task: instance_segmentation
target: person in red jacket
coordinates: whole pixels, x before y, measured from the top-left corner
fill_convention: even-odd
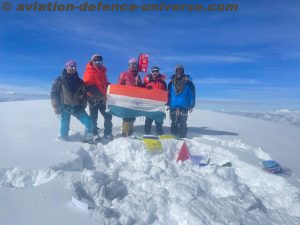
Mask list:
[[[107,79],[106,73],[107,69],[103,64],[103,60],[102,56],[98,54],[94,54],[91,58],[91,60],[86,66],[86,70],[85,70],[83,79],[86,85],[88,93],[88,99],[90,115],[91,119],[93,123],[94,130],[93,131],[94,135],[98,135],[99,128],[97,126],[98,112],[99,110],[104,119],[104,138],[108,139],[112,139],[112,115],[106,112],[106,94],[109,83]]]
[[[160,74],[159,69],[159,67],[155,66],[151,68],[151,74],[146,75],[144,78],[144,87],[150,89],[156,89],[167,90],[167,85],[165,81],[166,77],[165,75]],[[147,117],[146,118],[144,130],[145,135],[146,134],[150,134],[153,121],[153,120]],[[157,135],[162,135],[163,133],[163,128],[162,123],[159,123],[155,121],[156,127],[156,131]]]
[[[128,63],[128,70],[124,72],[121,73],[119,77],[118,84],[123,85],[131,86],[135,86],[142,87],[142,83],[141,78],[138,74],[138,63],[136,59],[135,58],[131,58]]]
[[[138,63],[136,59],[135,58],[131,58],[128,63],[128,70],[126,71],[121,73],[118,80],[118,84],[122,85],[133,86],[142,87],[143,85],[141,79],[141,78],[138,74]],[[122,129],[122,136],[124,137],[132,135],[133,131],[133,127],[135,119],[134,117],[132,118],[123,118]]]

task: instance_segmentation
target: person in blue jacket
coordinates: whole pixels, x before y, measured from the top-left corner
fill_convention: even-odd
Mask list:
[[[195,87],[189,76],[189,75],[184,74],[184,69],[183,65],[177,65],[175,74],[172,76],[171,80],[168,85],[168,106],[170,110],[171,126],[171,133],[184,139],[187,135],[187,124],[188,112],[191,113],[195,105]]]

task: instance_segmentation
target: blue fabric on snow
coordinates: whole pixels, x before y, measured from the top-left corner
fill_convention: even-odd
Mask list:
[[[270,172],[275,173],[279,173],[282,169],[279,163],[273,160],[264,160],[263,162],[262,160],[263,169],[264,169]]]

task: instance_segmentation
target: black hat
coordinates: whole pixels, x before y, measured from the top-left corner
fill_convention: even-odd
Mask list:
[[[184,74],[184,66],[182,64],[178,64],[177,66],[176,64],[176,70],[174,71],[177,71],[177,69],[182,69]]]
[[[160,68],[158,66],[154,66],[151,68],[151,72],[159,72]]]
[[[176,70],[180,68],[184,70],[184,66],[182,64],[178,64],[177,66],[176,64]]]
[[[97,54],[93,54],[91,58],[91,61],[103,61],[103,58],[100,54],[96,53]]]

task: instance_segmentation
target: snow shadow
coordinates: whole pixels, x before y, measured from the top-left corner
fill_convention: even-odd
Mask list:
[[[256,209],[261,210],[263,213],[267,214],[268,212],[267,208],[266,208],[261,199],[260,199],[256,197],[255,198],[256,202],[250,206],[247,210],[249,212]]]
[[[126,185],[120,180],[116,177],[111,177],[110,175],[100,171],[92,170],[84,170],[81,175],[81,181],[73,183],[72,186],[75,198],[87,205],[91,208],[103,208],[104,205],[109,206],[114,199],[122,200],[124,198],[128,195],[128,190]],[[104,211],[105,217],[119,217],[113,209],[108,208]]]
[[[82,141],[84,138],[81,132],[77,132],[73,133],[69,135],[69,140],[67,141],[74,142],[82,142]]]
[[[200,135],[220,136],[226,136],[224,135],[231,136],[236,136],[240,135],[238,133],[226,131],[214,130],[207,127],[188,127],[188,136],[191,137],[198,137]]]
[[[233,132],[217,130],[214,130],[207,127],[188,127],[188,136],[189,138],[198,137],[201,135],[220,136],[226,136],[224,135],[231,136],[237,136],[240,134]],[[138,126],[134,126],[134,134],[136,135],[138,134],[143,135],[144,133],[144,125],[136,125]],[[169,126],[163,126],[164,132],[165,134],[169,134],[171,133],[170,128]],[[157,134],[156,133],[156,129],[155,125],[152,125],[152,129],[151,130],[153,135]]]
[[[76,152],[72,152],[68,161],[62,162],[52,166],[50,168],[55,171],[60,171],[58,170],[66,171],[70,172],[75,171],[81,172],[82,171],[85,169],[95,169],[94,162],[89,153],[82,148],[81,148]]]
[[[88,169],[95,169],[95,167],[94,162],[92,158],[88,152],[82,148],[80,148],[77,153],[80,157],[82,160],[83,168]]]

